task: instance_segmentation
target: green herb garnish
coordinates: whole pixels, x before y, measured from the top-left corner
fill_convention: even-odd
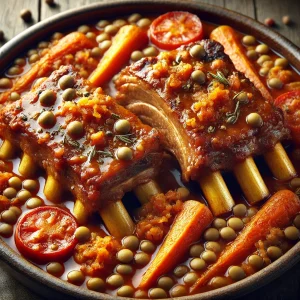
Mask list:
[[[120,119],[120,115],[113,113],[111,114],[111,118],[116,120]]]
[[[135,135],[131,134],[126,134],[124,135],[115,135],[114,140],[115,141],[117,139],[125,143],[129,144],[133,144],[136,140],[136,138],[132,137]]]
[[[217,71],[217,72],[218,73],[214,74],[210,72],[208,72],[212,77],[221,83],[225,85],[229,85],[229,81],[227,80],[225,76],[221,71]]]

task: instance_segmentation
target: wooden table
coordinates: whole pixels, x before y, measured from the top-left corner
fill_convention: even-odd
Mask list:
[[[300,0],[201,0],[204,2],[224,7],[233,10],[262,22],[267,18],[273,18],[275,22],[274,30],[276,30],[300,47]],[[51,7],[43,0],[0,0],[1,9],[0,10],[0,30],[3,30],[5,35],[5,41],[0,44],[1,45],[28,27],[37,22],[60,12],[73,8],[101,1],[97,0],[56,0],[56,5]],[[261,300],[300,300],[300,264],[298,264],[283,276],[264,287],[242,298],[248,300],[252,299]],[[21,285],[12,278],[3,270],[0,274],[0,300],[7,300],[28,299],[33,300],[42,298],[34,294],[26,288]],[[19,17],[19,13],[23,8],[27,8],[31,10],[33,17],[33,22],[29,24],[24,23],[23,20]],[[282,20],[283,15],[289,15],[292,21],[289,26],[283,25]]]

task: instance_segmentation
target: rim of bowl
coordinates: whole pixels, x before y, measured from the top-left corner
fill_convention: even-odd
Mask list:
[[[105,1],[88,5],[63,12],[42,21],[30,27],[6,43],[0,50],[0,69],[4,69],[18,54],[24,52],[24,48],[28,48],[38,40],[43,38],[47,35],[54,32],[64,26],[68,26],[70,23],[78,25],[84,21],[90,22],[98,17],[106,18],[126,15],[136,12],[151,14],[163,13],[172,10],[187,10],[198,15],[202,20],[218,24],[229,24],[242,32],[254,35],[258,33],[261,39],[282,55],[286,57],[296,69],[300,70],[300,49],[286,38],[262,24],[248,17],[221,7],[199,2],[179,0],[119,0],[113,2]],[[265,268],[245,279],[222,288],[198,294],[182,297],[179,299],[187,299],[191,300],[202,299],[202,300],[232,298],[238,297],[250,292],[270,282],[285,272],[300,260],[300,242],[299,242],[280,258]],[[42,284],[60,293],[83,299],[116,299],[125,300],[126,298],[91,291],[85,288],[79,287],[52,276],[28,261],[11,248],[0,238],[0,257],[16,272],[28,276],[37,283]],[[74,28],[75,25],[70,26]]]

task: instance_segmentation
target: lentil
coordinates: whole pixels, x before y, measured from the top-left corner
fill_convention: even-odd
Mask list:
[[[118,274],[115,274],[111,275],[111,276],[107,278],[107,283],[111,286],[116,288],[122,286],[124,284],[124,280],[122,276]]]
[[[117,26],[113,25],[109,24],[111,25],[104,26],[106,27],[104,29],[105,33],[112,35],[116,34],[118,32],[119,28]]]
[[[219,239],[219,231],[215,228],[210,228],[205,231],[204,236],[205,240],[210,241],[215,241]]]
[[[223,287],[229,284],[228,279],[225,277],[217,276],[213,278],[212,278],[211,282],[209,284],[215,289]]]
[[[237,266],[232,266],[228,269],[228,273],[232,280],[237,281],[244,279],[246,276],[245,272],[244,271],[241,267]]]
[[[140,19],[138,22],[137,20],[137,24],[138,26],[143,28],[146,27],[150,26],[151,22],[151,20],[147,18],[144,18]]]
[[[181,285],[177,285],[173,287],[170,291],[170,296],[173,297],[180,297],[185,296],[187,295],[187,291],[185,286]]]
[[[91,236],[91,232],[90,232],[89,228],[88,228],[84,226],[82,226],[78,227],[75,231],[75,238],[81,243],[83,243],[89,240]]]
[[[51,90],[44,90],[39,96],[39,100],[41,104],[41,105],[46,106],[50,106],[54,104],[55,103],[56,97],[55,93]]]
[[[246,54],[251,60],[253,60],[257,59],[258,56],[256,51],[254,50],[248,50]]]
[[[117,254],[117,258],[120,262],[124,263],[128,263],[132,261],[133,257],[133,252],[131,250],[127,249],[124,249],[120,250]]]
[[[265,62],[267,61],[271,61],[271,57],[268,55],[262,55],[258,58],[257,62],[260,66],[261,65]]]
[[[89,32],[90,31],[90,27],[86,25],[82,25],[78,27],[77,31],[85,34]]]
[[[132,160],[133,156],[132,150],[130,148],[126,147],[121,147],[117,149],[116,154],[117,159],[122,160]]]
[[[11,206],[9,209],[9,211],[12,211],[18,218],[22,213],[22,211],[19,207],[15,206]]]
[[[173,272],[175,276],[179,278],[184,276],[189,270],[187,266],[183,265],[181,265],[177,266],[174,270],[174,272]]]
[[[121,134],[127,134],[129,133],[131,129],[131,125],[129,121],[125,119],[119,119],[121,120],[117,120],[114,126],[114,131],[115,129],[116,133]]]
[[[47,272],[52,275],[58,277],[59,277],[63,274],[64,270],[64,266],[61,263],[57,262],[53,262],[49,263],[46,267]]]
[[[131,59],[132,61],[136,61],[140,60],[144,56],[142,52],[137,50],[138,51],[133,51],[131,55]]]
[[[143,17],[139,14],[137,13],[133,13],[135,14],[130,15],[128,19],[128,22],[133,23],[135,23],[141,19]]]
[[[173,279],[167,276],[162,276],[164,277],[160,277],[158,281],[158,287],[163,288],[161,289],[167,290],[167,291],[171,289],[174,284],[174,283]]]
[[[39,59],[40,58],[38,54],[33,54],[29,57],[29,61],[31,64],[37,62]]]
[[[17,198],[23,203],[25,203],[32,195],[29,191],[25,190],[21,190],[16,196],[16,198]]]
[[[39,207],[43,205],[43,201],[40,198],[34,197],[32,198],[31,198],[28,200],[27,200],[26,204],[27,208],[32,209]]]
[[[258,211],[258,209],[254,207],[250,207],[247,212],[247,216],[249,217],[253,217]]]
[[[190,263],[190,267],[194,270],[203,270],[206,266],[206,264],[204,260],[200,258],[193,258]]]
[[[258,45],[255,49],[256,52],[260,54],[265,54],[269,52],[269,48],[268,46],[264,44],[259,44],[261,45]]]
[[[268,80],[268,86],[273,89],[281,89],[283,85],[283,82],[278,78],[272,78]]]
[[[205,248],[208,250],[210,250],[216,253],[220,252],[221,251],[221,247],[219,243],[213,241],[209,241],[211,242],[207,242],[205,245]]]
[[[90,290],[97,291],[99,292],[104,290],[105,288],[105,282],[100,278],[91,278],[87,281],[87,285],[86,283],[88,289]]]
[[[200,59],[204,57],[206,54],[204,47],[201,45],[195,45],[193,46],[192,46],[189,52],[192,57],[196,58],[200,58]]]
[[[277,58],[275,61],[275,66],[281,66],[282,68],[286,68],[289,64],[288,60],[285,58]]]
[[[260,270],[263,266],[264,262],[262,258],[258,255],[252,255],[248,257],[248,263],[254,268],[258,270]]]
[[[151,241],[145,240],[143,241],[142,241],[140,245],[140,249],[144,252],[148,253],[152,253],[154,252],[156,248],[154,244]]]
[[[234,230],[232,228],[228,227],[225,227],[221,229],[220,232],[221,237],[225,240],[234,240],[236,238],[236,234]]]
[[[189,251],[189,255],[192,257],[200,257],[201,253],[204,251],[204,247],[202,245],[198,244],[195,244],[191,246]]]
[[[110,48],[112,44],[112,41],[110,40],[106,40],[102,41],[99,45],[100,50],[103,50],[104,51]]]
[[[13,227],[12,225],[3,223],[3,224],[0,225],[0,236],[6,237],[7,238],[11,236],[12,236],[13,232]]]
[[[1,78],[0,81],[0,88],[3,89],[7,89],[12,87],[12,83],[10,79],[6,78]]]
[[[233,209],[233,214],[237,217],[244,217],[246,215],[247,211],[247,207],[243,204],[238,204],[234,206]]]
[[[59,79],[58,83],[61,89],[64,90],[68,88],[73,88],[75,84],[75,81],[73,77],[69,75],[65,75],[63,76]]]
[[[228,220],[228,226],[230,227],[236,231],[240,231],[244,226],[244,225],[241,219],[236,217],[233,217]]]
[[[62,93],[62,97],[64,101],[71,101],[76,97],[76,93],[75,89],[71,88],[68,88]]]
[[[1,220],[9,224],[15,224],[18,218],[14,212],[10,210],[6,210],[1,213]]]
[[[205,250],[201,255],[201,257],[204,261],[208,263],[212,263],[216,261],[217,260],[217,256],[216,255],[213,251],[209,250]]]
[[[136,263],[136,264],[141,265],[145,265],[149,263],[151,258],[150,255],[144,252],[138,252],[140,253],[136,253],[135,257],[134,255],[134,259]]]
[[[263,125],[263,121],[261,117],[258,113],[251,113],[246,117],[246,120],[247,124],[248,124],[252,127],[257,128],[261,127]]]
[[[103,28],[110,24],[110,22],[106,20],[102,20],[98,22],[97,25],[98,27]]]
[[[294,225],[299,229],[300,229],[300,214],[298,214],[295,218],[293,222]]]
[[[243,44],[247,45],[245,46],[250,46],[255,44],[256,42],[256,38],[254,36],[248,35],[246,36],[244,36],[242,40]]]
[[[83,124],[81,122],[77,121],[73,121],[68,124],[66,129],[69,136],[76,139],[81,138],[83,136],[84,132]]]
[[[194,272],[190,272],[188,273],[183,277],[183,281],[188,285],[192,285],[197,281],[198,277],[198,275]]]
[[[183,187],[179,187],[177,190],[177,192],[180,196],[179,195],[180,199],[185,200],[187,200],[188,196],[189,198],[190,192],[187,188]]]
[[[127,264],[120,264],[118,265],[117,265],[116,269],[117,273],[118,273],[122,275],[127,275],[132,274],[133,270],[132,266]]]
[[[220,229],[226,227],[227,223],[226,224],[226,220],[220,218],[216,218],[215,220],[214,218],[213,225],[214,227],[218,229]]]
[[[278,259],[281,255],[282,257],[282,251],[279,247],[275,246],[271,246],[267,248],[267,254],[270,258],[270,259],[274,260]]]
[[[77,270],[73,270],[68,273],[67,278],[69,282],[76,285],[80,285],[84,282],[85,278],[84,274],[81,271]]]
[[[290,240],[298,240],[299,238],[299,231],[296,227],[292,226],[288,226],[290,227],[287,227],[284,231],[285,236]]]
[[[20,99],[20,97],[19,93],[15,92],[13,92],[10,94],[10,98],[12,101],[16,101]]]
[[[197,71],[193,71],[193,73],[191,75],[192,80],[197,83],[199,84],[203,84],[205,82],[206,78],[206,76],[204,72],[200,70],[195,70]]]
[[[16,197],[17,192],[15,188],[11,187],[6,188],[3,192],[3,196],[8,197],[6,198],[11,199],[15,197]]]
[[[155,47],[151,46],[146,48],[142,51],[144,56],[149,57],[158,55],[159,52]]]
[[[126,285],[122,286],[122,287],[118,289],[117,294],[118,296],[125,297],[132,297],[134,293],[134,291],[133,287],[132,287],[128,285]]]
[[[32,21],[32,14],[30,10],[26,9],[22,9],[20,12],[20,16],[23,20],[24,22],[28,23]]]

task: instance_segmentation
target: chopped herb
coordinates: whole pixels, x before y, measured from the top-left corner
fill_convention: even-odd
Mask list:
[[[94,145],[91,149],[91,150],[88,155],[87,161],[90,162],[91,162],[91,161],[95,155],[96,154],[96,150]]]
[[[108,131],[105,132],[105,135],[109,137],[113,136],[113,132],[108,130]]]
[[[101,150],[97,151],[98,154],[103,157],[109,157],[113,158],[114,157],[112,153],[109,151],[102,151]]]
[[[182,89],[186,91],[188,91],[192,88],[192,84],[190,82],[186,82],[186,83],[182,85]]]
[[[179,65],[182,60],[182,56],[181,55],[177,55],[175,59],[176,60],[172,62],[173,66]]]
[[[28,119],[28,117],[24,114],[22,112],[21,117],[21,118],[23,121],[27,121]]]
[[[44,131],[42,129],[37,129],[39,130],[36,132],[41,133]]]
[[[111,118],[116,120],[120,119],[120,115],[113,113],[111,114]]]
[[[217,71],[217,74],[214,74],[210,72],[208,72],[212,77],[221,83],[225,85],[229,85],[229,81],[227,80],[225,76],[221,71]]]
[[[31,119],[36,120],[37,120],[40,114],[39,112],[35,112],[33,116],[32,115]]]
[[[134,143],[136,140],[137,139],[133,137],[133,134],[127,134],[123,135],[115,135],[114,140],[118,139],[119,140],[125,143],[130,144]]]
[[[83,95],[85,97],[87,97],[91,94],[89,92],[85,92]]]
[[[215,127],[213,126],[209,126],[207,132],[209,133],[213,133],[215,131]]]
[[[20,106],[16,106],[16,110],[22,110],[22,107]]]
[[[81,146],[79,142],[69,139],[65,134],[63,138],[63,143],[66,144],[68,144],[76,148],[81,148]]]
[[[236,106],[234,112],[232,113],[227,112],[226,115],[226,123],[233,124],[235,124],[238,119],[240,112],[240,103],[239,100],[236,104]]]

